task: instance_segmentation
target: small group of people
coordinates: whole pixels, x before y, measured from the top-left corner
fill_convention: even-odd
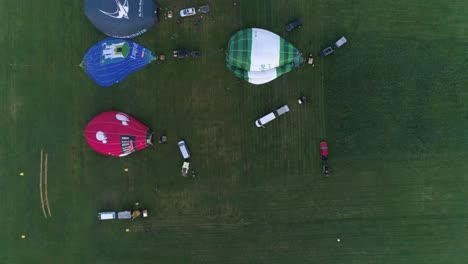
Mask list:
[[[302,95],[302,96],[299,97],[298,102],[300,104],[305,104],[307,102],[307,98],[306,97]]]

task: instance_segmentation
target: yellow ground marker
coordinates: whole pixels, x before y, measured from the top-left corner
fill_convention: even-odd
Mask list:
[[[130,232],[130,229],[127,228],[126,230],[125,228],[125,232]]]
[[[124,171],[127,172],[129,171],[128,168],[125,168]]]
[[[43,191],[42,187],[42,183],[43,165],[43,149],[41,149],[40,162],[40,181],[39,185],[40,191],[40,195],[42,211],[45,218],[47,218],[47,216],[44,205]]]
[[[24,176],[24,172],[20,172],[19,176],[20,174],[20,176]]]
[[[21,235],[21,238],[24,239],[26,238],[26,235],[22,234],[24,235]]]

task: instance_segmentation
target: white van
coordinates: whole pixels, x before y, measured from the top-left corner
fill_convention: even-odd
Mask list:
[[[178,142],[178,145],[183,157],[185,160],[189,158],[190,156],[190,154],[186,145],[185,141],[182,140]]]
[[[259,127],[264,127],[264,125],[273,120],[276,118],[275,114],[272,112],[255,121],[256,126]]]
[[[116,218],[116,213],[114,212],[99,212],[98,215],[98,219],[102,221],[103,220],[111,220]]]

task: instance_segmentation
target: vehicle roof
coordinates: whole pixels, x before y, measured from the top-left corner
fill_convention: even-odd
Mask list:
[[[320,145],[321,155],[326,156],[328,156],[328,147],[327,142],[323,141],[319,143],[321,144]]]
[[[131,211],[120,211],[122,212],[118,212],[118,219],[131,219]]]
[[[100,219],[103,220],[114,219],[115,217],[115,212],[99,212],[99,214],[98,214]]]
[[[286,114],[284,113],[289,112],[289,107],[286,105],[285,105],[281,107],[276,110],[277,114],[279,115]]]
[[[260,119],[260,120],[265,119],[270,119],[272,120],[276,118],[275,114],[272,112],[270,112],[270,113],[266,115],[261,118]]]
[[[181,140],[183,141],[179,141],[178,145],[184,159],[188,159],[190,156],[189,151],[185,143],[185,141]]]

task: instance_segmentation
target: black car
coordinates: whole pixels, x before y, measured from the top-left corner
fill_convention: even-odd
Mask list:
[[[328,47],[324,49],[320,52],[320,57],[324,57],[334,52],[334,50],[331,46],[329,47]]]
[[[301,20],[299,19],[298,19],[294,21],[290,23],[289,23],[285,26],[285,30],[288,32],[289,32],[297,28],[300,28],[302,25],[303,24]]]
[[[189,53],[188,51],[184,50],[174,50],[173,52],[173,56],[176,58],[183,58],[188,57]]]
[[[201,52],[196,50],[192,51],[182,50],[174,50],[173,52],[173,56],[176,58],[181,58],[192,57],[196,58],[201,56]]]
[[[328,161],[327,160],[323,160],[325,161],[322,161],[322,168],[324,176],[327,177],[330,175],[330,170],[328,165]]]
[[[201,56],[201,52],[199,51],[191,51],[189,54],[190,56],[196,58],[196,57],[200,57]]]

